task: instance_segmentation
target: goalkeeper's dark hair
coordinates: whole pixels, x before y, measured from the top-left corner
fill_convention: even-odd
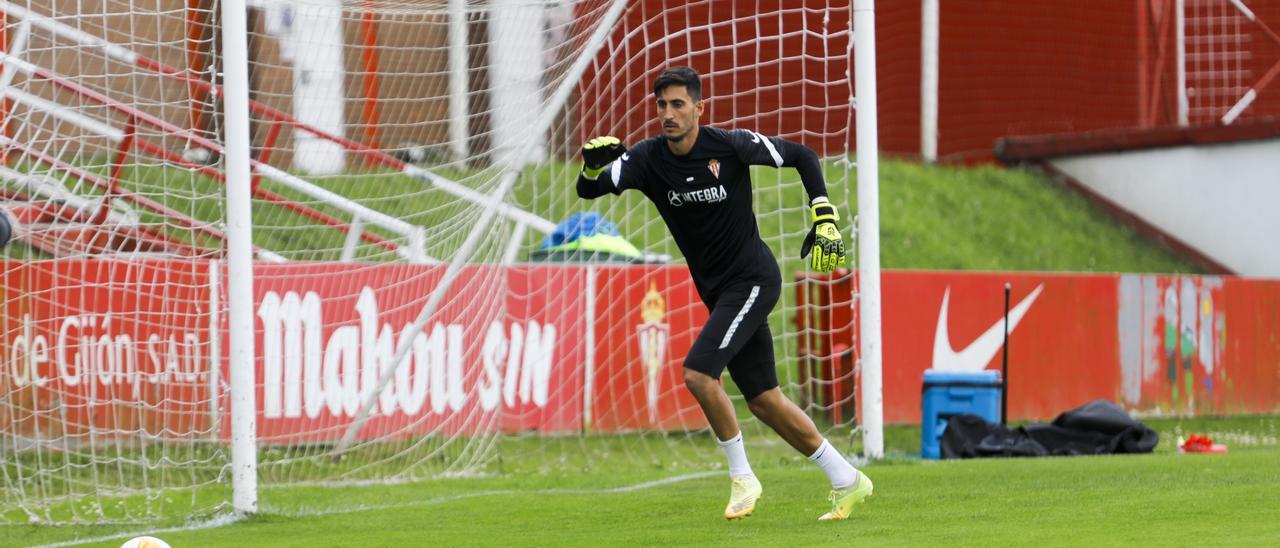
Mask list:
[[[659,97],[663,90],[671,86],[684,86],[694,102],[702,100],[702,88],[699,74],[690,67],[673,67],[665,70],[655,79],[653,89],[655,97]]]

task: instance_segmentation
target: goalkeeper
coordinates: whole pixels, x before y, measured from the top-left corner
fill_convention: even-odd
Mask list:
[[[818,432],[812,420],[779,390],[767,316],[779,298],[782,280],[777,261],[760,236],[752,206],[751,164],[796,168],[810,198],[812,228],[802,246],[801,257],[808,257],[814,270],[830,271],[846,262],[835,206],[829,202],[817,154],[803,145],[741,129],[730,131],[698,125],[704,106],[699,75],[689,67],[667,69],[652,84],[662,134],[635,144],[629,151],[616,137],[596,137],[583,146],[584,167],[576,183],[579,196],[587,200],[633,188],[644,193],[655,205],[687,261],[694,284],[711,315],[684,360],[684,382],[703,411],[729,463],[732,493],[724,514],[730,520],[751,514],[763,490],[748,462],[734,409],[719,379],[726,367],[745,397],[750,411],[824,471],[832,484],[831,509],[820,520],[847,519],[854,504],[872,494],[872,481],[857,470]]]

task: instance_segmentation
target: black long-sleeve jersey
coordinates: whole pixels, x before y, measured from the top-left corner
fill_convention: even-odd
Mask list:
[[[675,156],[667,145],[665,135],[640,141],[611,165],[595,181],[580,175],[576,184],[579,197],[592,199],[611,193],[616,195],[627,189],[639,189],[654,203],[687,261],[693,280],[703,300],[709,303],[733,281],[751,281],[780,284],[781,278],[776,259],[761,238],[752,206],[752,190],[749,165],[760,165],[796,168],[811,199],[827,195],[821,168],[815,153],[803,145],[747,130],[728,131],[701,125],[696,141],[687,156]]]

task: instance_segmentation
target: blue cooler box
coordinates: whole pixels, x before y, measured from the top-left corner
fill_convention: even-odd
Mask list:
[[[950,372],[931,369],[925,371],[922,389],[922,413],[921,454],[924,459],[940,459],[940,438],[951,416],[965,414],[975,414],[992,423],[1000,422],[1001,395],[1002,385],[999,372],[992,370],[976,372]]]

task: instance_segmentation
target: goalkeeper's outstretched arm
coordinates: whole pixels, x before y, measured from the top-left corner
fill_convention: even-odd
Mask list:
[[[804,145],[776,137],[768,137],[749,130],[736,130],[731,133],[735,148],[743,161],[752,165],[767,165],[779,168],[790,167],[795,168],[810,199],[809,205],[811,228],[802,245],[801,258],[809,257],[810,266],[815,270],[828,272],[846,264],[844,244],[837,224],[839,217],[835,205],[831,203],[828,197],[821,165],[816,154]]]
[[[766,136],[750,130],[740,129],[730,132],[732,143],[740,159],[750,165],[761,165],[779,168],[790,167],[796,170],[811,201],[811,204],[826,200],[828,195],[820,162],[814,151],[804,145],[777,137]]]
[[[827,194],[823,172],[816,154],[809,148],[800,144],[779,139],[786,155],[782,166],[794,167],[800,176],[803,184],[810,198],[809,208],[810,212],[811,229],[802,244],[801,258],[809,257],[810,266],[816,271],[829,272],[846,265],[846,252],[843,240],[837,224],[839,217],[836,207],[830,201]]]
[[[774,137],[767,137],[751,131],[745,131],[737,135],[739,154],[749,163],[756,165],[772,165],[776,167],[790,167],[795,168],[810,199],[809,205],[811,228],[802,245],[800,258],[808,257],[810,266],[816,271],[829,272],[847,263],[843,239],[837,225],[839,217],[836,207],[829,201],[822,168],[817,156],[811,149],[801,144]]]

